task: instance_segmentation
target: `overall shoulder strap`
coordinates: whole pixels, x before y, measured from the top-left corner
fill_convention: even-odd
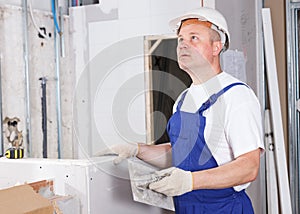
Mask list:
[[[176,111],[179,111],[183,103],[183,101],[188,91],[186,90],[182,95],[180,99],[176,108]]]
[[[216,102],[218,98],[231,88],[237,85],[243,85],[247,87],[248,87],[245,83],[239,82],[235,82],[237,83],[233,83],[227,86],[218,92],[214,94],[211,95],[207,101],[203,103],[199,110],[199,112],[202,112],[206,110]]]

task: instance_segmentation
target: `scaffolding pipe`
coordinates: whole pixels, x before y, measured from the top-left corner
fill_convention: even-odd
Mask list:
[[[47,123],[47,103],[46,86],[47,79],[46,77],[42,77],[38,79],[41,80],[42,95],[41,100],[42,118],[42,122],[43,140],[43,158],[47,158]]]
[[[30,103],[30,87],[29,70],[28,53],[29,55],[28,46],[28,27],[27,29],[28,23],[28,18],[27,13],[28,15],[27,6],[28,8],[27,0],[23,0],[23,34],[24,38],[23,49],[24,63],[25,75],[26,95],[26,132],[27,152],[27,156],[30,157],[31,155],[32,148],[31,137],[31,122]]]
[[[56,12],[54,11],[57,11],[57,1],[53,0],[52,1],[53,6],[53,10],[54,30],[55,30],[54,35],[55,56],[55,62],[56,78],[57,82],[56,87],[56,98],[57,102],[56,102],[57,122],[57,147],[58,159],[62,158],[61,157],[61,138],[62,140],[61,129],[62,125],[61,120],[61,103],[60,84],[60,58],[59,60],[60,55],[59,44],[60,39],[59,37],[60,33],[60,29],[57,25],[56,19],[57,21]]]

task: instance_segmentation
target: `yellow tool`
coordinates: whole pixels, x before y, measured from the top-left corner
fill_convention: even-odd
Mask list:
[[[20,147],[18,148],[10,148],[6,150],[5,156],[10,159],[16,159],[23,158],[24,156],[24,149]]]

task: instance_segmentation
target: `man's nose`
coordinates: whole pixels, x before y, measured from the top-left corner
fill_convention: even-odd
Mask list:
[[[178,48],[182,49],[183,48],[187,48],[188,46],[188,42],[186,41],[180,41],[178,44]]]

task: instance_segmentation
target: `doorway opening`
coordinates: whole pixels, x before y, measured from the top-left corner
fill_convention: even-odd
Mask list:
[[[173,106],[177,98],[183,90],[190,86],[192,81],[188,74],[179,68],[177,61],[176,46],[177,48],[177,40],[175,37],[159,36],[147,36],[144,41],[145,41],[144,47],[145,53],[145,68],[146,90],[147,88],[146,98],[147,144],[160,144],[169,142],[169,138],[166,131],[167,123],[173,112]]]

